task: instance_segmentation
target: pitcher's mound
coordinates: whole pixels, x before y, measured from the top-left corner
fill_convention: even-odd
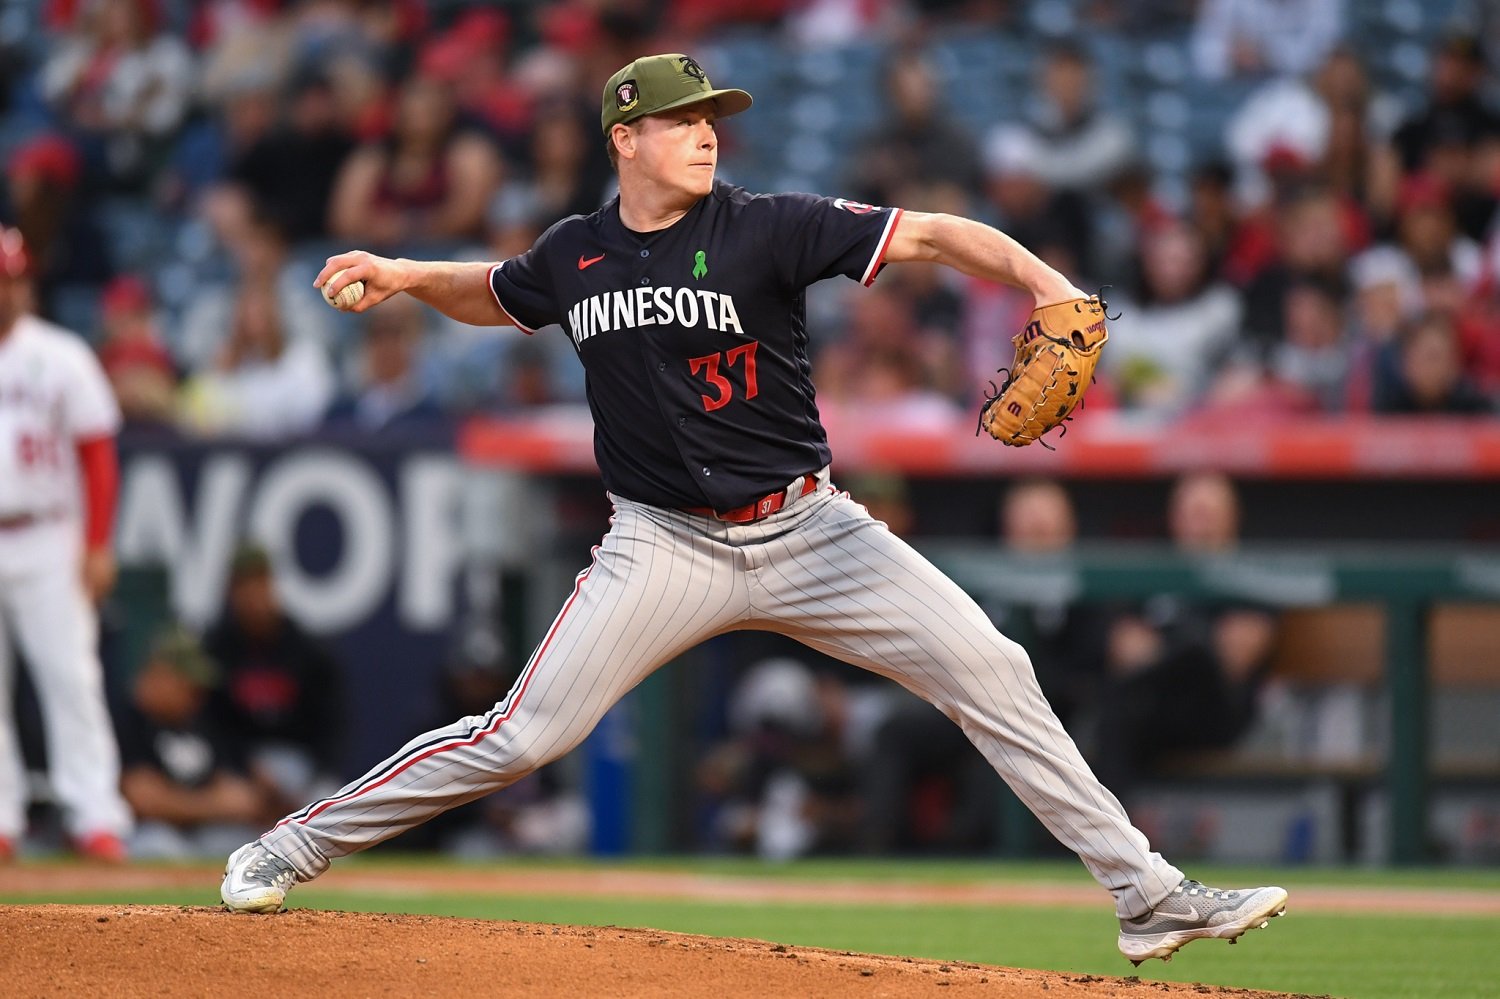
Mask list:
[[[545,925],[426,916],[295,910],[275,916],[238,916],[199,906],[0,906],[0,991],[17,995],[199,996],[224,994],[317,996],[321,999],[374,996],[679,997],[789,996],[806,997],[1045,997],[1051,999],[1110,997],[1231,996],[1258,999],[1271,993],[879,956],[647,930]]]

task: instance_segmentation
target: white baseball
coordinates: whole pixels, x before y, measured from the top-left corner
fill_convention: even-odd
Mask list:
[[[338,270],[324,284],[321,290],[325,299],[331,306],[343,310],[351,309],[364,295],[365,288],[362,280],[357,280],[344,287],[335,297],[330,297],[330,290],[345,270]]]

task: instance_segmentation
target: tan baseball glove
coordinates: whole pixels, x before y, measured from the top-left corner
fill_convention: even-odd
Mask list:
[[[1013,338],[1015,357],[998,390],[983,401],[978,426],[1006,445],[1023,446],[1039,440],[1055,427],[1069,419],[1091,381],[1107,336],[1106,318],[1107,304],[1096,294],[1036,308],[1024,329]]]

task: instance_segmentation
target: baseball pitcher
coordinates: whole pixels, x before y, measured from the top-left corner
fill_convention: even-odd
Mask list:
[[[114,439],[122,419],[112,392],[94,354],[81,338],[29,314],[28,259],[19,231],[0,227],[0,861],[13,854],[25,828],[26,785],[14,725],[11,638],[28,664],[44,721],[51,782],[76,851],[104,862],[123,860],[132,817],[119,791],[118,752],[105,700],[102,672],[96,649],[98,628],[95,604],[113,584],[115,569],[110,543],[118,475]]]
[[[1040,311],[1017,337],[1015,368],[981,419],[1007,445],[1028,444],[1071,413],[1105,337],[1103,306],[1001,232],[969,220],[799,194],[757,195],[716,181],[716,120],[750,108],[750,94],[712,87],[701,65],[683,54],[639,58],[614,74],[603,89],[602,128],[619,176],[619,196],[596,213],[557,222],[526,253],[494,265],[388,260],[359,251],[332,256],[315,281],[330,296],[363,281],[360,312],[402,291],[461,321],[534,330],[560,325],[585,369],[597,459],[615,511],[609,529],[511,691],[489,711],[419,737],[339,792],[296,811],[229,858],[220,896],[236,912],[276,912],[292,884],[317,877],[338,857],[369,847],[442,811],[506,786],[575,747],[619,698],[659,666],[710,636],[737,629],[766,629],[895,680],[934,704],[958,725],[1022,799],[1115,898],[1122,952],[1133,961],[1169,956],[1192,938],[1235,938],[1285,908],[1282,888],[1212,889],[1190,880],[1155,852],[1090,770],[1039,691],[1027,653],[997,631],[971,598],[829,481],[830,452],[811,385],[804,293],[809,284],[840,275],[870,285],[887,264],[924,259],[1033,292]]]

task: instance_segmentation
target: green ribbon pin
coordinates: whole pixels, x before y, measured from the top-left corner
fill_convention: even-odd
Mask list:
[[[695,252],[695,263],[692,272],[692,276],[696,279],[700,279],[707,274],[708,269],[706,265],[706,253],[703,249]]]

